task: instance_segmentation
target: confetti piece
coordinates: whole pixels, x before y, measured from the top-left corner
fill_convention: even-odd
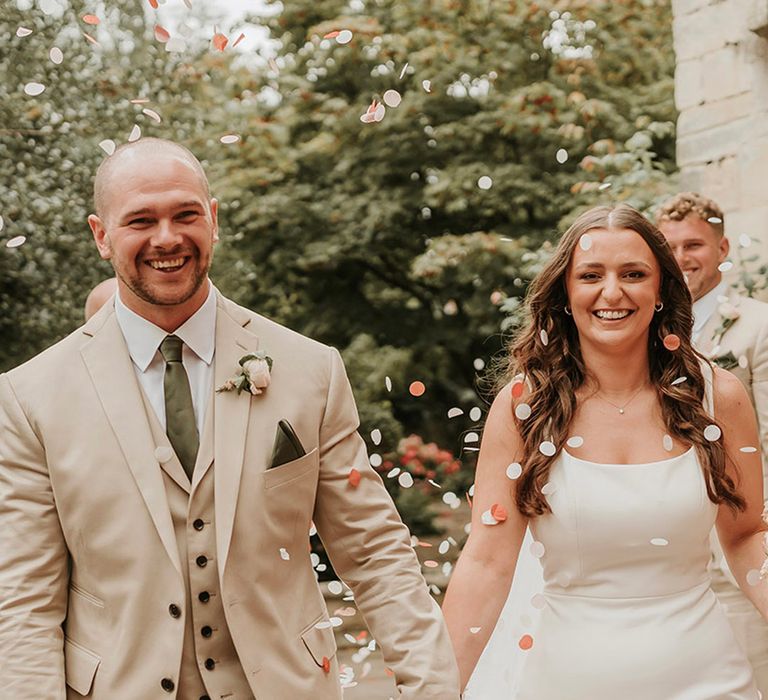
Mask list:
[[[611,187],[613,183],[609,182],[605,182],[601,184],[600,184],[598,188],[599,191],[603,191]]]
[[[667,539],[663,538],[654,538],[650,540],[650,543],[655,546],[666,546],[670,543]]]
[[[671,384],[672,386],[676,386],[683,383],[688,380],[686,376],[681,376],[674,380]]]
[[[212,40],[214,48],[222,53],[224,51],[228,43],[228,38],[224,34],[220,33],[215,33]]]
[[[579,246],[583,251],[587,251],[591,249],[593,245],[593,240],[590,235],[585,233],[580,237],[579,242]]]
[[[20,235],[9,239],[6,243],[6,248],[16,248],[22,246],[26,241],[26,236]]]
[[[27,95],[32,96],[36,96],[40,94],[45,90],[45,86],[43,84],[35,82],[28,82],[24,87],[24,91]]]
[[[219,139],[222,144],[232,144],[236,143],[240,140],[240,136],[235,134],[226,134]]]
[[[2,231],[4,227],[4,220],[2,216],[0,216],[0,231]]]
[[[135,124],[132,129],[130,134],[128,138],[128,143],[134,142],[141,138],[141,130],[139,126]]]
[[[290,560],[290,555],[286,549],[284,548],[280,548],[280,551],[279,549],[281,559],[282,559],[286,561]]]
[[[717,269],[721,272],[728,272],[734,267],[733,262],[729,261],[724,261],[723,263],[719,264]]]
[[[745,370],[748,366],[748,358],[744,355],[740,355],[737,361],[738,365]]]
[[[391,380],[389,376],[385,376],[385,386],[388,392],[391,392],[392,388],[392,384]]]
[[[740,452],[745,453],[755,453],[757,452],[757,448],[753,446],[746,446],[740,448]]]
[[[191,10],[192,8],[192,4],[191,0],[183,0],[185,5],[187,6],[187,8]]]
[[[330,629],[332,626],[330,620],[323,620],[317,623],[316,623],[314,627],[319,630]]]
[[[348,475],[348,479],[349,485],[353,487],[353,488],[357,488],[361,480],[361,476],[360,472],[356,469],[352,468]]]
[[[759,570],[752,569],[748,572],[746,576],[746,580],[749,585],[754,587],[759,585],[761,581],[761,576]]]
[[[381,455],[377,453],[372,453],[369,459],[370,465],[376,468],[379,467],[383,463],[383,459]]]
[[[398,478],[398,482],[402,488],[409,488],[413,486],[414,482],[413,478],[411,474],[407,472],[402,472]]]
[[[449,409],[447,415],[449,419],[451,419],[460,416],[464,413],[462,409],[457,407],[452,407],[454,408]]]
[[[541,489],[541,493],[546,496],[554,493],[556,489],[555,485],[551,482],[547,482]]]
[[[530,552],[534,557],[539,559],[543,557],[545,553],[545,548],[543,543],[534,540],[530,546]]]
[[[343,584],[339,581],[335,580],[328,583],[328,590],[331,594],[336,595],[340,595],[343,591]]]
[[[34,31],[30,29],[25,27],[20,26],[16,31],[16,36],[20,38],[22,38],[31,35]]]
[[[338,44],[343,45],[347,44],[351,41],[353,37],[353,33],[348,29],[344,29],[339,32],[335,39]]]
[[[245,38],[245,34],[241,33],[232,45],[232,48],[234,48]]]
[[[394,467],[388,472],[386,476],[389,478],[393,478],[399,474],[401,470],[399,467]]]
[[[723,222],[722,218],[716,216],[712,216],[707,219],[708,222],[712,224],[720,224]]]
[[[155,458],[161,463],[166,463],[170,461],[173,457],[174,453],[171,447],[165,446],[158,446],[154,452]]]
[[[382,434],[379,428],[372,430],[371,435],[371,439],[374,444],[378,446],[381,442],[382,438]]]
[[[559,164],[563,164],[567,161],[569,156],[567,150],[561,147],[556,153],[556,159]]]
[[[84,32],[82,34],[84,38],[92,44],[96,46],[100,46],[99,42],[92,36]]]
[[[61,49],[57,47],[52,47],[49,53],[49,58],[54,64],[59,65],[63,62],[63,53]]]
[[[536,593],[531,599],[531,604],[535,609],[542,610],[546,605],[546,598],[540,593]]]
[[[714,442],[720,439],[722,432],[718,426],[714,424],[709,424],[705,429],[703,434],[706,440],[710,442]]]
[[[148,1],[150,5],[153,9],[158,9],[158,0],[148,0]]]
[[[96,16],[91,14],[87,14],[82,17],[82,21],[90,25],[95,26],[99,24],[101,20]]]
[[[491,177],[487,176],[482,176],[478,179],[477,184],[478,188],[482,190],[490,190],[493,185],[493,181]]]
[[[485,366],[485,361],[481,358],[476,358],[473,362],[473,366],[476,371],[481,371]]]
[[[98,144],[101,149],[109,156],[110,156],[114,153],[116,146],[115,142],[110,139],[104,139]]]
[[[479,441],[479,434],[476,432],[469,432],[464,438],[464,442],[466,443],[477,442]]]
[[[521,650],[525,651],[530,650],[533,646],[533,638],[529,635],[524,635],[519,639],[518,645]]]
[[[509,464],[506,470],[506,475],[509,479],[514,480],[520,477],[522,473],[522,467],[520,463],[516,462],[511,462],[513,463]]]
[[[523,381],[517,381],[513,383],[511,390],[512,397],[517,399],[521,397],[524,391],[525,386]]]
[[[525,403],[521,403],[516,406],[515,411],[515,416],[520,420],[527,420],[531,416],[532,410],[529,404]]]
[[[339,35],[340,31],[339,30],[335,30],[325,34],[322,38],[325,39],[333,39],[337,37]]]
[[[393,89],[390,89],[384,92],[383,101],[388,107],[392,108],[396,108],[401,104],[402,98],[399,92]]]
[[[131,99],[130,102],[132,104],[145,104],[149,102],[149,98],[134,98],[136,99]]]
[[[746,234],[741,234],[738,239],[739,244],[742,248],[746,248],[751,246],[752,240],[750,236]]]
[[[469,417],[471,421],[476,422],[480,420],[482,416],[482,412],[480,408],[474,406],[469,413]]]
[[[470,627],[469,630],[471,634],[476,634],[483,628],[481,627]]]
[[[671,436],[667,434],[665,434],[662,441],[663,447],[666,451],[670,452],[673,450],[674,446],[673,440]]]
[[[439,563],[437,561],[431,560],[425,560],[423,563],[424,566],[428,568],[435,568],[439,567]]]
[[[428,479],[428,483],[437,488],[442,489],[442,486],[433,480],[432,479]]]
[[[423,80],[422,83],[422,88],[426,91],[424,92],[430,93],[431,91],[431,81],[429,80]]]
[[[161,116],[154,110],[147,108],[142,109],[142,113],[159,123],[161,122]]]
[[[407,61],[401,70],[398,80],[402,80],[406,73],[408,68],[409,64]]]
[[[158,42],[165,43],[169,41],[171,37],[169,32],[165,28],[160,25],[154,25],[154,34],[155,38]]]
[[[542,329],[539,334],[540,338],[541,341],[544,346],[547,346],[549,341],[548,335],[546,330]]]
[[[679,348],[681,343],[680,339],[677,335],[673,334],[669,334],[664,337],[663,342],[665,348],[670,351],[675,351]]]
[[[574,448],[578,448],[582,446],[585,440],[580,436],[573,436],[568,439],[566,443],[568,447]]]
[[[543,455],[551,457],[555,455],[557,450],[555,445],[550,441],[543,441],[539,446],[539,450]]]
[[[488,526],[493,526],[497,525],[499,521],[496,520],[489,509],[483,512],[481,516],[481,522]]]
[[[324,672],[324,673],[328,674],[329,673],[331,668],[330,661],[327,656],[323,656],[322,661],[322,668]]]
[[[450,542],[446,540],[443,540],[440,544],[438,548],[438,550],[439,554],[443,555],[447,553],[449,551],[450,547]]]
[[[423,382],[419,381],[415,381],[410,384],[409,388],[409,392],[412,396],[417,397],[421,396],[426,392],[426,388]]]
[[[507,520],[508,514],[505,508],[499,504],[496,503],[491,506],[490,511],[491,516],[498,522],[503,522]]]

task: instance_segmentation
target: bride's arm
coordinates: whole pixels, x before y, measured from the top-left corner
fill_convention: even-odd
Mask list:
[[[472,515],[471,531],[451,578],[444,602],[443,610],[460,671],[462,691],[466,685],[492,632],[506,600],[527,524],[526,518],[520,514],[515,505],[515,482],[505,474],[510,463],[522,460],[522,441],[514,423],[511,390],[509,384],[498,395],[489,412],[484,430],[477,466]],[[486,525],[481,521],[482,514],[497,504],[507,513],[507,519],[495,525]]]
[[[723,431],[723,438],[726,451],[726,468],[747,503],[746,511],[735,512],[726,504],[720,504],[717,520],[718,535],[731,571],[742,590],[768,621],[768,580],[758,580],[755,572],[759,572],[766,558],[764,536],[768,528],[762,519],[763,505],[763,484],[760,443],[755,414],[747,393],[740,381],[731,373],[717,369],[715,376],[715,415]],[[742,452],[741,447],[756,447],[756,452]]]

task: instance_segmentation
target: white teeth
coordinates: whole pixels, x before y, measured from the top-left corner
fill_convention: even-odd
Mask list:
[[[626,310],[618,311],[609,311],[601,310],[595,312],[598,317],[603,319],[610,320],[616,320],[624,318],[630,314],[630,311]]]
[[[172,260],[158,261],[149,261],[149,265],[155,269],[164,269],[169,268],[180,267],[184,262],[184,257]]]

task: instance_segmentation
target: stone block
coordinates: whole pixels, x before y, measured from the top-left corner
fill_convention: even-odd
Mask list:
[[[672,0],[672,6],[674,17],[681,17],[712,5],[721,0]]]
[[[725,212],[739,209],[742,205],[741,191],[738,186],[740,171],[740,164],[737,156],[729,156],[718,161],[707,164],[700,173],[700,193],[713,199]]]
[[[764,134],[761,138],[753,138],[743,145],[739,153],[739,187],[744,205],[753,207],[766,204],[766,183],[768,183],[768,134]]]
[[[674,17],[673,26],[674,46],[677,60],[687,60],[699,57],[728,45],[740,43],[750,33],[747,27],[749,15],[752,11],[752,0],[728,0],[730,1],[710,4],[690,13]]]
[[[702,82],[702,97],[705,102],[716,101],[722,98],[740,94],[751,89],[750,78],[751,71],[744,58],[744,52],[741,46],[731,44],[704,55],[701,59],[703,77]]]
[[[681,112],[691,107],[700,105],[703,101],[703,66],[701,60],[677,61],[675,72],[675,104],[677,109]]]
[[[751,122],[750,117],[744,117],[695,134],[679,135],[677,141],[677,156],[678,164],[681,168],[693,164],[704,164],[734,155],[739,151],[743,140],[748,137],[748,128]]]
[[[685,136],[725,124],[739,118],[751,116],[754,102],[753,94],[748,91],[737,95],[691,107],[682,111],[679,116],[677,128],[678,136]]]

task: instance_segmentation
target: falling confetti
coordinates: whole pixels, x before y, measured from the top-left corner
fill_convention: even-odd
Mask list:
[[[447,540],[443,540],[440,544],[438,548],[438,550],[439,554],[443,555],[447,553],[449,551],[450,547],[450,542]]]
[[[325,39],[334,39],[338,36],[340,32],[338,30],[334,30],[325,34],[322,38]]]
[[[477,184],[478,188],[485,190],[490,190],[493,185],[493,181],[491,177],[487,176],[482,176],[478,179]]]
[[[19,26],[16,32],[16,36],[20,38],[22,38],[31,35],[34,31],[28,28]]]
[[[20,235],[9,239],[6,243],[6,248],[16,248],[22,246],[26,241],[26,236]]]
[[[384,93],[383,97],[383,101],[387,106],[392,108],[396,108],[401,104],[402,98],[399,92],[393,89],[389,89]]]
[[[423,563],[424,566],[428,568],[436,568],[440,565],[437,561],[431,560],[425,560]]]
[[[347,44],[351,41],[353,37],[353,33],[348,29],[344,29],[339,32],[335,39],[338,44],[343,45]]]
[[[757,452],[757,448],[753,446],[746,446],[740,448],[740,452],[745,453],[755,453]]]
[[[331,667],[330,661],[327,656],[323,656],[322,661],[322,668],[324,672],[326,674],[330,673]]]
[[[2,216],[0,216],[0,231],[2,231],[4,227],[4,220]]]
[[[393,478],[399,474],[401,470],[399,467],[394,467],[388,472],[386,476],[389,478]]]
[[[281,559],[285,560],[286,561],[290,560],[290,555],[288,551],[284,548],[280,548],[279,552],[280,554]]]
[[[474,627],[470,627],[469,630],[471,634],[477,634],[482,628],[483,627],[476,626]]]
[[[114,141],[110,139],[105,139],[98,144],[101,149],[109,156],[110,156],[115,152],[116,145]]]
[[[128,142],[135,142],[141,138],[141,128],[137,125],[135,123],[128,138]]]
[[[587,251],[591,249],[593,244],[593,240],[591,236],[585,233],[580,237],[579,242],[579,246],[583,251]]]
[[[737,361],[738,364],[741,368],[745,369],[747,368],[749,363],[747,358],[746,355],[740,355]]]
[[[663,538],[654,538],[650,540],[650,543],[655,546],[666,546],[670,543],[667,539]]]
[[[523,381],[517,381],[512,384],[511,393],[513,398],[520,398],[523,394],[525,386]]]
[[[357,488],[361,480],[361,476],[360,472],[356,469],[352,467],[348,475],[348,482],[351,487]]]
[[[585,440],[580,436],[573,436],[568,439],[566,443],[568,447],[574,448],[578,448],[582,446]]]
[[[561,147],[556,153],[556,159],[559,164],[563,164],[567,161],[569,156],[567,150]]]
[[[398,80],[402,80],[406,73],[408,68],[409,63],[407,61],[401,70]]]
[[[474,406],[469,413],[469,417],[471,421],[475,422],[479,421],[482,416],[482,412],[480,408]]]
[[[722,218],[716,216],[712,216],[707,219],[708,222],[712,224],[720,224],[723,222]]]
[[[613,183],[609,182],[603,182],[598,188],[599,191],[603,191],[611,187]]]
[[[429,80],[423,80],[422,83],[422,88],[426,91],[424,92],[430,93],[431,91],[431,81]]]
[[[464,443],[478,442],[479,440],[479,434],[476,432],[469,432],[464,438]]]
[[[99,42],[93,37],[87,33],[83,32],[82,34],[85,39],[92,44],[96,46],[100,46]]]
[[[506,475],[509,479],[514,480],[520,477],[522,473],[522,468],[521,464],[517,462],[513,462],[507,467],[506,471]]]
[[[473,366],[476,371],[480,371],[484,369],[485,365],[485,361],[481,358],[476,358],[473,362]]]
[[[214,35],[212,40],[214,48],[222,53],[224,51],[228,43],[228,38],[224,34],[216,32]]]
[[[493,515],[490,508],[482,513],[481,518],[482,523],[488,526],[496,526],[499,522]]]
[[[541,489],[541,493],[546,496],[546,495],[550,495],[556,491],[556,488],[554,484],[548,481]]]
[[[668,452],[672,451],[674,447],[673,439],[670,435],[666,434],[663,438],[662,444],[664,449]]]
[[[759,585],[761,581],[761,576],[759,570],[752,569],[748,572],[746,576],[746,580],[749,585],[754,587]]]
[[[463,415],[464,411],[460,408],[456,407],[452,407],[454,408],[449,409],[447,415],[449,419],[450,419]]]
[[[752,240],[750,236],[746,234],[741,234],[738,239],[739,244],[742,248],[746,248],[751,246]]]
[[[245,38],[245,34],[241,33],[232,45],[232,48],[234,48]]]
[[[515,411],[515,416],[520,420],[527,420],[531,416],[532,410],[529,404],[525,403],[521,403],[516,406]]]
[[[371,439],[374,444],[378,446],[382,440],[382,435],[381,430],[377,428],[377,429],[372,430],[371,435]]]
[[[154,25],[154,35],[156,40],[161,43],[165,43],[169,41],[171,37],[169,32],[165,28],[160,25]]]
[[[508,517],[508,513],[504,507],[497,503],[491,506],[490,511],[491,516],[498,522],[502,522],[506,521]]]
[[[158,9],[158,0],[148,0],[148,1],[150,5],[153,9]]]
[[[544,346],[547,346],[549,341],[548,335],[546,330],[542,329],[539,334],[540,338],[541,341]]]
[[[91,14],[87,14],[82,17],[83,22],[90,25],[95,26],[99,24],[101,20],[96,16]]]
[[[35,82],[28,82],[24,87],[24,91],[26,95],[32,96],[36,96],[41,94],[45,90],[45,86],[43,84]]]
[[[673,334],[669,334],[664,337],[663,342],[665,348],[670,351],[675,351],[679,348],[681,343],[680,339],[677,335]]]
[[[236,143],[240,140],[240,136],[235,134],[226,134],[219,139],[222,144],[232,144]]]
[[[550,441],[543,441],[539,446],[539,451],[544,455],[550,457],[555,455],[557,450],[555,445]]]
[[[383,460],[382,456],[377,453],[373,453],[369,459],[371,466],[377,468],[382,465]]]
[[[328,583],[328,591],[333,595],[340,595],[343,591],[343,586],[341,582],[337,580],[333,580]]]
[[[681,384],[688,380],[686,376],[681,376],[671,382],[671,385],[674,386]]]
[[[160,115],[154,110],[147,108],[142,109],[142,113],[149,117],[158,123],[162,122]]]
[[[54,64],[59,65],[63,62],[63,57],[64,59],[63,53],[61,49],[57,47],[50,48],[49,58]]]
[[[391,392],[392,388],[392,384],[391,380],[389,376],[385,376],[385,386],[388,392]]]
[[[722,432],[718,426],[714,424],[709,424],[705,429],[703,433],[706,440],[710,442],[714,442],[720,439]]]
[[[414,482],[412,475],[408,472],[402,472],[398,478],[398,482],[402,488],[409,488],[413,486]]]
[[[423,382],[419,381],[415,381],[410,384],[409,388],[409,392],[412,396],[417,397],[421,396],[426,392],[426,388]]]
[[[720,264],[719,264],[717,269],[721,272],[728,272],[734,267],[733,262],[729,261],[725,261]]]
[[[161,463],[166,463],[170,461],[173,457],[173,451],[171,447],[165,446],[158,446],[155,450],[154,454],[156,459]]]
[[[530,544],[530,552],[532,556],[539,559],[543,557],[545,553],[545,548],[542,542],[535,541]]]
[[[518,644],[521,650],[525,651],[530,650],[533,646],[533,640],[532,636],[526,634],[521,637]]]

